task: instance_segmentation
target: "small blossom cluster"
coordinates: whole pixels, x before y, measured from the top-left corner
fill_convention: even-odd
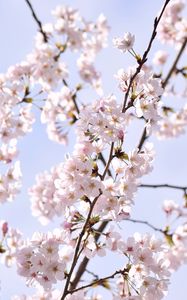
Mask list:
[[[26,70],[21,66],[17,65],[14,67],[10,67],[5,75],[1,77],[0,84],[0,93],[2,101],[2,107],[0,115],[1,116],[0,121],[0,126],[1,128],[0,133],[0,137],[3,143],[8,144],[12,139],[16,139],[22,136],[31,131],[32,125],[34,121],[34,118],[31,112],[31,104],[26,105],[28,106],[23,106],[23,101],[27,88],[27,78],[24,77],[24,74],[27,74]],[[21,73],[24,69],[25,73]]]
[[[162,50],[158,50],[155,54],[153,60],[153,64],[160,66],[163,66],[166,62],[168,57],[168,53],[167,52]]]
[[[168,242],[172,245],[165,254],[164,258],[170,262],[170,270],[173,272],[177,271],[181,266],[187,263],[187,227],[186,223],[183,224],[178,226],[175,230],[172,235],[172,239],[171,240],[169,235],[168,238]]]
[[[19,161],[17,161],[8,169],[6,173],[2,175],[0,173],[0,203],[3,203],[7,201],[12,201],[15,197],[19,191],[21,186],[21,182],[22,174],[20,169],[20,165]]]
[[[62,214],[62,210],[60,206],[60,204],[57,197],[53,198],[56,190],[55,185],[55,181],[58,177],[58,170],[57,168],[53,168],[52,167],[51,172],[45,172],[41,174],[38,174],[36,178],[36,183],[31,189],[30,187],[29,193],[31,197],[31,201],[32,205],[31,208],[33,216],[37,216],[42,224],[47,224],[49,220],[53,219],[54,215],[60,215]]]
[[[51,92],[49,93],[41,114],[41,122],[43,123],[47,123],[47,127],[48,137],[56,142],[64,144],[67,143],[67,133],[63,131],[61,124],[62,123],[66,121],[72,122],[73,123],[76,119],[76,115],[75,106],[73,102],[73,98],[75,95],[67,86],[63,86],[61,90],[58,92]]]
[[[103,192],[95,206],[95,211],[104,219],[110,219],[120,221],[130,216],[131,207],[134,202],[133,201],[139,183],[139,179],[145,175],[152,171],[152,163],[154,159],[154,153],[152,145],[153,144],[147,143],[141,151],[135,149],[127,154],[123,154],[126,156],[126,159],[120,158],[115,157],[112,162],[112,166],[114,170],[115,174],[115,181],[111,178],[105,179],[103,183],[105,187]]]
[[[172,200],[165,200],[163,203],[163,210],[166,215],[167,218],[175,217],[179,218],[180,217],[185,217],[187,216],[187,212],[186,210],[187,206],[186,199],[186,193],[184,196],[184,203],[182,207],[179,204]]]
[[[16,255],[17,251],[23,244],[22,234],[19,230],[9,227],[8,223],[4,221],[1,221],[0,224],[1,224],[2,238],[0,244],[1,262],[7,266],[8,267],[10,267],[15,263],[16,259]]]
[[[45,91],[49,92],[50,90],[55,88],[61,83],[63,79],[66,79],[68,75],[68,71],[65,63],[55,58],[59,55],[59,50],[54,46],[50,45],[46,43],[36,43],[36,44],[35,48],[33,52],[27,56],[27,61],[29,65],[31,77],[30,76],[31,83],[36,84],[40,84],[42,90]]]
[[[121,294],[119,299],[124,299],[134,293],[138,291],[138,292],[139,299],[149,300],[151,297],[157,300],[162,299],[167,293],[169,280],[168,279],[171,274],[169,268],[170,262],[163,257],[164,251],[168,251],[167,248],[164,250],[164,245],[162,241],[155,238],[154,236],[146,234],[147,235],[142,235],[135,233],[133,237],[128,238],[126,242],[120,241],[119,242],[118,246],[122,253],[123,253],[127,256],[129,260],[128,269],[128,275],[127,279],[121,278],[121,281],[119,283]],[[137,287],[133,292],[133,286]]]
[[[147,120],[151,120],[152,123],[156,123],[160,117],[160,110],[161,104],[160,97],[163,92],[160,79],[153,77],[153,73],[145,68],[136,76],[136,78],[133,82],[132,88],[129,94],[129,103],[130,103],[129,107],[134,106],[136,114],[138,118],[143,117]],[[127,71],[120,69],[115,77],[116,77],[119,83],[119,87],[122,92],[126,93],[131,79],[137,68],[131,67]]]
[[[156,130],[154,132],[159,139],[174,138],[180,136],[180,135],[185,133],[185,128],[187,125],[187,104],[185,104],[183,108],[180,110],[176,112],[171,110],[164,112],[164,109],[160,120],[158,121]]]
[[[17,250],[16,257],[18,269],[18,274],[27,278],[27,285],[42,286],[46,290],[51,289],[52,285],[56,283],[59,280],[63,280],[65,277],[66,264],[70,256],[66,252],[66,257],[64,257],[64,253],[61,253],[59,247],[61,244],[65,244],[65,235],[57,229],[54,233],[43,234],[35,233],[30,241],[28,241],[25,245],[21,247]]]
[[[56,19],[54,25],[50,24],[46,24],[43,28],[51,34],[56,36],[57,41],[56,45],[59,47],[60,51],[64,51],[64,47],[74,51],[81,51],[81,55],[77,60],[77,65],[81,79],[90,84],[101,94],[101,81],[99,72],[95,69],[94,64],[95,57],[98,52],[104,47],[106,47],[109,28],[107,21],[104,15],[100,15],[95,23],[86,21],[82,18],[77,10],[70,7],[64,6],[59,6],[52,12]],[[63,36],[65,41],[66,41],[64,45],[61,44],[61,39],[59,42],[59,37]]]
[[[114,95],[107,96],[109,97],[99,99],[99,100],[94,102],[92,105],[88,105],[82,109],[79,117],[79,121],[76,123],[77,127],[76,131],[78,135],[79,141],[85,141],[87,140],[93,142],[99,139],[104,146],[113,142],[122,141],[124,140],[126,127],[128,121],[128,117],[126,118],[122,112],[122,106],[118,104]]]
[[[8,69],[7,73],[4,75],[0,75],[0,95],[1,99],[0,122],[0,138],[1,142],[0,151],[0,160],[3,164],[7,165],[7,170],[5,175],[1,174],[0,191],[0,202],[2,203],[14,198],[14,197],[19,191],[21,184],[20,180],[21,178],[21,174],[19,162],[14,163],[14,166],[12,163],[18,154],[17,145],[17,140],[26,134],[31,131],[34,118],[31,112],[31,105],[29,104],[26,106],[21,105],[22,100],[24,97],[26,89],[26,78],[23,78],[20,72],[20,68],[17,66]]]
[[[164,15],[158,27],[158,32],[159,38],[162,42],[167,43],[173,44],[177,46],[181,45],[186,38],[187,26],[187,19],[186,19],[180,15],[185,8],[185,1],[183,0],[172,0],[168,5],[164,13]]]

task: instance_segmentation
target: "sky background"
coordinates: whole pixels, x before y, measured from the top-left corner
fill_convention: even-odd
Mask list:
[[[99,54],[96,64],[97,68],[102,72],[105,95],[112,93],[116,94],[120,101],[123,97],[118,90],[114,75],[119,68],[124,68],[135,63],[130,56],[122,54],[113,47],[111,38],[123,35],[124,32],[129,31],[136,35],[135,48],[139,54],[143,53],[148,42],[152,31],[154,18],[162,5],[164,1],[136,0],[71,0],[67,1],[53,0],[32,0],[33,7],[42,23],[51,22],[52,18],[50,11],[60,4],[68,4],[80,10],[80,14],[88,20],[95,20],[101,12],[106,16],[111,27],[109,42],[109,48]],[[27,194],[28,188],[34,184],[36,174],[44,170],[48,170],[54,165],[64,160],[65,153],[72,153],[74,138],[73,133],[70,134],[70,142],[68,147],[58,145],[48,140],[45,127],[38,122],[33,126],[33,132],[20,140],[19,145],[21,163],[23,174],[23,185],[22,192],[13,203],[4,204],[0,209],[0,219],[7,219],[12,227],[18,227],[27,236],[31,236],[35,230],[47,230],[35,219],[31,215],[29,198]],[[6,72],[9,66],[23,60],[32,49],[34,44],[34,37],[37,27],[24,0],[7,0],[0,2],[0,38],[1,42],[0,53],[0,73]],[[187,149],[186,134],[176,140],[162,141],[152,138],[155,144],[156,156],[153,173],[141,180],[144,183],[166,183],[182,185],[187,185],[187,178],[186,157]],[[139,190],[136,200],[136,204],[133,210],[132,217],[149,221],[157,227],[163,227],[165,218],[161,210],[162,201],[166,199],[176,199],[182,202],[182,192],[172,190],[147,190]],[[12,295],[25,293],[30,294],[32,290],[25,287],[25,280],[17,276],[15,268],[9,270],[0,264],[1,295],[0,300],[10,300]],[[186,281],[187,267],[182,267],[172,278],[172,283],[170,287],[169,294],[165,299],[170,300],[186,300],[187,288]],[[128,139],[129,145],[137,145],[142,131],[136,123]],[[138,226],[128,223],[125,229],[125,237],[137,230],[144,232],[149,230],[143,226]],[[108,261],[99,260],[99,267],[106,272],[110,269]],[[150,56],[151,61],[155,50],[168,48],[156,42],[153,47]],[[90,97],[89,101],[95,100],[96,95],[88,90],[82,97]],[[176,52],[171,49],[169,59],[174,60]],[[52,223],[48,228],[53,228],[56,223]],[[90,267],[96,268],[94,261]]]

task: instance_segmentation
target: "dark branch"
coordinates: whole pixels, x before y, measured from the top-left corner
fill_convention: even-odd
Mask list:
[[[167,188],[176,189],[183,190],[185,193],[187,189],[187,186],[181,186],[166,184],[140,184],[139,187],[144,188]]]
[[[39,28],[39,30],[43,37],[44,42],[47,43],[48,41],[48,37],[46,33],[44,31],[42,27],[42,23],[41,22],[38,18],[34,10],[32,5],[29,0],[25,0],[25,1],[29,7],[31,11],[33,17]]]
[[[77,245],[76,246],[72,263],[70,269],[69,273],[67,274],[67,278],[63,293],[61,300],[64,300],[68,293],[68,290],[71,279],[71,277],[77,263],[79,256],[79,252],[82,240],[87,228],[92,212],[97,201],[101,194],[101,191],[98,196],[94,198],[93,202],[91,204],[89,212],[85,222],[82,230],[77,241]]]
[[[141,60],[137,62],[139,63],[139,64],[136,70],[136,71],[132,77],[131,77],[127,91],[125,94],[123,107],[122,112],[124,112],[126,111],[126,107],[129,94],[131,88],[135,79],[140,72],[143,66],[147,60],[148,59],[148,55],[151,49],[152,45],[153,42],[156,36],[157,32],[157,28],[159,23],[166,8],[166,7],[171,0],[166,0],[164,5],[158,18],[157,16],[154,21],[154,26],[150,40],[146,50],[145,51]]]
[[[77,270],[76,275],[72,283],[71,284],[71,290],[75,288],[79,282],[80,280],[80,279],[85,271],[86,268],[89,262],[89,259],[86,257],[85,256],[83,260],[79,266],[78,271]],[[108,223],[108,221],[104,221],[106,222],[102,222],[97,231],[98,231],[98,232],[95,236],[95,241],[97,242],[100,236],[100,234],[98,233],[102,233],[106,227]]]
[[[68,291],[68,293],[73,294],[73,293],[83,289],[88,288],[94,286],[103,285],[101,284],[107,280],[112,279],[117,275],[121,274],[123,275],[127,274],[128,271],[126,269],[124,270],[120,270],[113,273],[113,274],[103,278],[96,280],[95,280],[89,284],[88,284],[84,286],[82,286],[76,289],[74,289],[70,291]]]
[[[161,230],[163,229],[158,228],[151,224],[147,221],[138,220],[134,219],[127,219],[124,221],[129,221],[129,222],[142,224],[146,225],[151,228],[155,231],[163,233],[165,235],[167,233],[166,230]]]
[[[176,57],[176,58],[173,63],[170,70],[169,71],[165,79],[162,84],[162,87],[165,88],[169,81],[169,80],[174,72],[175,72],[177,64],[178,64],[178,62],[182,55],[185,49],[187,42],[187,38],[186,38],[183,43],[179,51],[177,56]]]
[[[104,180],[105,177],[109,169],[111,161],[112,161],[113,157],[114,142],[112,142],[111,145],[110,151],[109,158],[104,171],[101,179]]]
[[[156,30],[162,16],[166,7],[170,0],[166,0],[166,1],[158,18],[156,18],[154,23],[154,27],[150,41],[141,61],[140,61],[136,71],[135,73],[130,80],[130,81],[127,92],[126,91],[123,107],[122,112],[125,112],[126,110],[126,106],[129,93],[134,80],[141,70],[141,69],[143,65],[147,60],[147,57],[152,45],[152,43],[156,35]],[[74,290],[79,282],[86,268],[89,261],[89,260],[86,256],[81,263],[76,273],[76,274],[75,278],[71,284],[71,290]],[[101,232],[105,229],[108,223],[107,221],[106,221],[102,223],[98,229],[98,232]],[[106,162],[103,156],[102,155],[101,160],[105,165],[106,167]],[[106,168],[108,175],[110,176],[112,175],[109,169],[110,168]],[[146,138],[146,130],[144,135],[143,138]],[[99,233],[98,234],[96,240],[100,239],[99,238]],[[142,146],[144,141],[142,139]],[[112,147],[110,153],[113,151]]]

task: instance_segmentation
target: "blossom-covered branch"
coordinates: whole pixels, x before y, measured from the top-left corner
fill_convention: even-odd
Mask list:
[[[133,75],[130,79],[130,81],[126,92],[125,95],[122,112],[125,112],[128,106],[126,107],[129,94],[130,90],[135,79],[140,72],[143,66],[147,60],[148,59],[148,55],[151,49],[152,45],[157,33],[157,28],[162,17],[167,6],[170,1],[171,0],[166,0],[161,11],[159,16],[155,18],[154,22],[154,26],[150,40],[148,45],[142,57],[143,58],[137,57],[138,66],[135,73]]]
[[[184,133],[187,125],[187,104],[176,110],[164,103],[163,92],[167,85],[167,93],[176,96],[175,83],[169,86],[171,75],[183,73],[184,77],[178,76],[179,80],[185,80],[185,65],[177,70],[177,64],[186,46],[186,20],[182,16],[184,5],[183,0],[167,0],[155,20],[150,40],[142,57],[135,50],[135,36],[129,32],[124,33],[123,37],[113,39],[114,44],[121,52],[133,57],[135,65],[118,71],[115,75],[119,89],[123,95],[123,103],[119,103],[118,98],[112,93],[105,96],[100,73],[94,65],[98,52],[107,46],[109,27],[106,19],[102,13],[95,22],[89,21],[80,15],[79,11],[68,6],[59,6],[53,11],[54,23],[41,24],[30,2],[26,1],[39,28],[35,41],[34,49],[23,61],[8,69],[6,73],[0,77],[0,93],[2,101],[0,138],[2,143],[0,150],[0,161],[9,170],[0,177],[0,202],[13,201],[20,188],[21,172],[19,162],[12,164],[18,155],[17,140],[31,131],[34,120],[34,106],[39,107],[36,120],[40,119],[47,127],[47,137],[58,144],[68,144],[70,129],[75,131],[73,151],[65,156],[64,161],[37,175],[34,183],[28,192],[31,202],[31,213],[41,224],[46,225],[59,217],[59,227],[47,233],[35,232],[31,238],[24,238],[19,230],[12,228],[8,220],[0,221],[0,254],[5,265],[10,266],[16,261],[18,275],[24,277],[28,286],[34,286],[37,290],[32,298],[49,300],[102,300],[102,294],[97,287],[106,287],[111,294],[111,300],[147,300],[151,298],[161,300],[167,293],[171,274],[187,261],[186,250],[187,232],[185,219],[187,215],[186,187],[173,184],[142,184],[142,177],[152,172],[156,155],[153,143],[144,143],[152,133],[158,138],[172,138]],[[173,200],[164,200],[162,208],[166,218],[166,225],[161,224],[156,227],[147,221],[131,218],[132,212],[135,208],[136,194],[139,188],[170,188],[184,191],[184,204],[179,204]],[[156,52],[152,65],[147,63],[155,37],[176,47],[179,51],[166,77],[162,74],[168,55],[163,51]],[[95,276],[92,270],[88,273],[94,276],[94,281],[86,272],[89,261],[98,257],[105,258],[109,252],[119,258],[120,267],[114,264],[109,274],[100,275],[100,269]],[[147,123],[137,147],[130,145],[128,141],[134,124],[143,120]],[[123,229],[132,222],[145,225],[156,232],[141,234],[137,232],[124,238]],[[87,95],[84,103],[84,90],[89,88],[98,94],[93,102]],[[13,297],[13,300],[29,299],[24,295]],[[55,290],[55,285],[61,283],[64,291]],[[68,65],[69,55],[74,57]],[[89,288],[96,288],[94,294]],[[113,279],[110,287],[108,280]],[[182,97],[187,93],[183,90]]]

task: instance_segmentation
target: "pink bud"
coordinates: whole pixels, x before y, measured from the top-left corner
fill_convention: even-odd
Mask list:
[[[124,133],[123,130],[119,130],[117,135],[120,140],[123,141],[124,137]]]
[[[5,221],[2,225],[2,231],[4,237],[7,233],[8,231],[8,223],[6,222]]]
[[[64,229],[71,229],[72,225],[71,223],[67,222],[63,222],[62,227],[63,225]]]

